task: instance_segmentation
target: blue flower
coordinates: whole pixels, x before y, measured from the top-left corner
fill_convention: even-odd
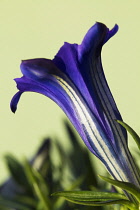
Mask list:
[[[19,92],[16,93],[11,102],[11,108],[14,113],[16,111],[18,102],[22,93],[30,91],[40,93],[50,98],[57,103],[66,114],[80,135],[86,145],[91,152],[99,158],[113,177],[118,180],[130,182],[134,184],[139,185],[140,182],[138,173],[128,148],[126,131],[115,121],[117,120],[122,120],[121,116],[108,86],[101,63],[101,52],[102,46],[118,31],[118,27],[116,24],[111,31],[103,23],[97,23],[90,28],[80,45],[65,43],[64,44],[56,55],[53,60],[42,58],[26,60],[22,61],[21,66],[20,65],[23,77],[15,79]]]

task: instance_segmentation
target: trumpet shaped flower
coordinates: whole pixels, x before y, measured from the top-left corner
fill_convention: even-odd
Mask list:
[[[16,78],[17,87],[19,90],[12,99],[11,106],[12,111],[15,112],[21,95],[25,92],[36,92],[45,95],[57,103],[65,113],[75,127],[81,137],[88,148],[96,157],[100,159],[112,176],[117,180],[130,182],[139,186],[140,181],[138,172],[128,148],[127,141],[127,135],[125,129],[118,124],[115,119],[122,120],[121,116],[112,95],[106,80],[102,66],[101,59],[101,52],[103,45],[118,31],[118,27],[116,24],[112,30],[110,30],[102,23],[96,23],[88,31],[80,45],[65,43],[64,44],[56,55],[53,60],[41,58],[26,60],[22,61],[21,66],[21,71],[23,75],[21,78]]]

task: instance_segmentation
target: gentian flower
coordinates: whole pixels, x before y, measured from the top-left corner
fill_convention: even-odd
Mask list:
[[[96,23],[88,31],[80,45],[65,43],[64,44],[56,55],[53,60],[42,58],[23,60],[20,67],[23,77],[15,79],[19,92],[16,93],[11,102],[11,108],[14,113],[16,111],[18,102],[22,93],[30,91],[42,94],[50,98],[57,103],[66,114],[78,132],[88,148],[96,157],[100,159],[112,176],[117,180],[130,182],[139,186],[140,181],[138,172],[129,150],[127,142],[127,135],[125,129],[118,124],[115,119],[122,120],[121,116],[111,93],[104,74],[101,61],[101,50],[103,46],[118,30],[118,26],[116,24],[112,30],[110,30],[102,23]]]

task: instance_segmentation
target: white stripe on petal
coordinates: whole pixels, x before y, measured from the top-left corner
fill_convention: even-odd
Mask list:
[[[86,105],[83,100],[76,91],[65,81],[61,78],[55,75],[53,75],[57,80],[58,82],[63,88],[71,99],[73,103],[79,119],[81,121],[81,125],[87,138],[92,147],[95,151],[100,156],[102,161],[110,172],[116,179],[126,181],[128,180],[122,168],[120,168],[121,163],[118,163],[118,159],[116,159],[117,155],[116,155],[114,150],[109,141],[110,140],[107,140],[105,135],[102,130],[97,120],[90,111]]]
[[[119,124],[115,121],[116,117],[115,110],[117,110],[114,100],[110,92],[108,85],[107,85],[102,71],[102,67],[97,65],[101,65],[101,61],[100,60],[95,62],[93,58],[91,61],[91,73],[93,84],[96,88],[97,91],[105,113],[107,117],[112,128],[112,131],[115,135],[116,142],[114,143],[119,146],[115,149],[117,150],[121,153],[124,158],[124,161],[126,161],[126,167],[127,165],[130,171],[131,169],[131,174],[135,174],[135,177],[136,175],[138,181],[140,182],[140,180],[139,175],[134,162],[128,150],[126,139],[125,140],[124,135],[121,129]],[[114,104],[114,108],[113,110],[112,104]],[[100,58],[101,57],[97,58],[100,59]],[[119,150],[120,148],[120,152]]]

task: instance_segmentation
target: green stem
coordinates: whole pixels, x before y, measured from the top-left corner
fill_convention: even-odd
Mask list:
[[[26,170],[25,169],[28,179],[30,180],[30,184],[31,183],[35,193],[39,200],[43,205],[44,210],[51,210],[51,207],[50,202],[47,196],[44,195],[40,188],[36,178],[33,171],[35,170],[32,168],[31,167],[26,159],[23,161],[25,162],[25,166]]]
[[[37,183],[34,183],[33,186],[37,196],[38,196],[38,197],[40,201],[43,205],[44,206],[44,210],[50,210],[49,199],[48,201],[47,197],[44,196]]]

